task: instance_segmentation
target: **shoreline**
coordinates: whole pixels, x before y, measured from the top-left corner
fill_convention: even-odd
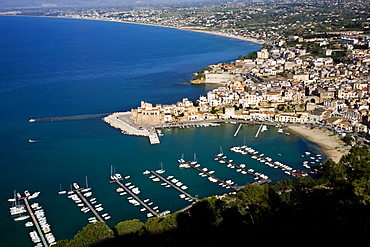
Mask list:
[[[348,154],[349,150],[345,145],[338,135],[332,135],[331,136],[332,132],[324,129],[320,129],[316,127],[314,128],[309,128],[305,126],[293,125],[286,125],[290,130],[314,143],[315,143],[322,147],[323,151],[328,157],[328,159],[332,159],[334,162],[338,163],[343,155]]]
[[[259,40],[255,38],[250,38],[232,35],[228,35],[224,33],[217,31],[213,31],[201,30],[184,27],[177,27],[169,26],[154,24],[137,22],[133,22],[117,20],[100,19],[86,18],[71,17],[61,16],[43,16],[21,15],[2,15],[0,12],[0,16],[13,16],[34,17],[55,18],[68,19],[83,20],[87,20],[111,22],[142,25],[160,27],[176,29],[178,30],[195,32],[208,34],[213,35],[245,41],[257,44],[261,44],[261,45],[265,43],[263,40]]]

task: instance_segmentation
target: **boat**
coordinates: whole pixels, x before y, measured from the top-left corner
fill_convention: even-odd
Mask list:
[[[191,162],[190,163],[191,165],[195,165],[199,162],[197,162],[196,153],[194,153],[194,160]]]
[[[283,130],[284,129],[279,128],[277,132],[282,134],[283,132],[284,134]]]
[[[79,189],[80,188],[78,184],[77,183],[73,183],[73,185],[75,189]]]
[[[33,222],[30,221],[25,223],[25,227],[30,227],[34,225]]]
[[[15,218],[14,217],[14,221],[21,221],[29,218],[31,216],[27,215],[24,215],[26,216],[22,216]]]
[[[261,129],[261,132],[264,132],[268,130],[266,125],[263,125]]]
[[[29,197],[31,195],[29,191],[27,190],[25,190],[24,193],[26,197]]]
[[[153,178],[152,181],[155,182],[159,182],[161,180],[157,177],[155,178]]]
[[[150,171],[148,170],[146,170],[142,173],[145,175],[151,174],[150,173]]]
[[[62,190],[61,185],[60,183],[60,189],[58,193],[59,194],[66,194],[66,191],[64,190]]]
[[[86,175],[85,188],[80,191],[83,192],[87,192],[91,190],[92,189],[88,187],[88,180]]]
[[[155,171],[159,174],[161,174],[165,172],[164,168],[163,170],[163,165],[161,161],[160,164],[160,169]]]
[[[220,151],[217,155],[217,157],[222,157],[224,154],[224,150],[223,152],[221,145],[220,147]]]

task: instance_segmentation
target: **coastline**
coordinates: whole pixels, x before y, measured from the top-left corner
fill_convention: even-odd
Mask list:
[[[234,35],[228,35],[228,34],[217,31],[211,31],[195,29],[183,27],[179,27],[167,26],[155,24],[145,23],[116,20],[101,19],[85,18],[72,17],[62,16],[40,16],[18,15],[2,15],[0,12],[0,16],[16,16],[31,17],[35,17],[56,18],[70,19],[81,20],[88,20],[103,21],[110,22],[123,23],[132,24],[143,25],[160,27],[171,28],[179,30],[186,31],[196,32],[214,35],[229,38],[246,41],[262,45],[265,41],[254,38],[243,37]]]
[[[341,157],[349,152],[349,149],[345,148],[345,145],[338,135],[330,135],[334,133],[324,129],[314,128],[309,128],[305,126],[293,125],[286,125],[292,131],[319,145],[323,148],[323,150],[328,157],[328,159],[332,159],[336,163],[340,161]]]

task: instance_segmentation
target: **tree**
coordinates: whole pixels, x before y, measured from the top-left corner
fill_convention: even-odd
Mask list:
[[[114,235],[112,230],[107,226],[105,222],[103,222],[97,221],[99,222],[92,223],[83,228],[82,231],[78,232],[74,237],[74,238],[65,246],[70,247],[93,246],[108,240],[114,238]]]
[[[121,236],[131,234],[135,234],[139,232],[144,226],[144,223],[137,219],[132,219],[134,220],[129,220],[122,222],[118,223],[113,229],[117,236]]]

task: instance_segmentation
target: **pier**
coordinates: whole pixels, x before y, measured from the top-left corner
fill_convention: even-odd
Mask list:
[[[308,176],[308,174],[307,173],[303,171],[295,170],[293,168],[281,163],[281,162],[276,161],[272,161],[272,159],[268,157],[264,158],[263,156],[265,156],[263,154],[257,155],[258,152],[251,148],[249,147],[244,146],[240,147],[236,147],[232,148],[232,151],[244,154],[249,154],[253,158],[271,167],[275,168],[279,168],[285,172],[287,174],[295,177],[304,176]]]
[[[223,161],[228,164],[231,165],[236,168],[242,170],[240,171],[248,174],[251,175],[256,178],[260,181],[262,182],[260,183],[268,183],[272,181],[270,179],[266,179],[258,175],[243,168],[223,158],[219,156],[215,155],[214,157],[218,159],[219,160]]]
[[[168,184],[172,187],[177,190],[181,193],[184,194],[193,200],[193,201],[197,201],[198,199],[192,196],[188,193],[170,181],[164,178],[154,171],[150,171],[152,174],[156,176],[160,179]]]
[[[256,137],[258,137],[259,134],[263,125],[264,124],[261,124],[255,136]]]
[[[44,247],[49,247],[49,245],[45,238],[44,234],[40,227],[38,222],[32,210],[32,209],[29,204],[28,201],[27,197],[24,197],[19,199],[23,199],[24,201],[28,212],[31,217],[35,227],[36,227],[37,230],[42,242]]]
[[[86,199],[81,193],[78,188],[77,190],[75,190],[77,194],[82,200],[90,209],[93,214],[95,215],[96,219],[102,222],[104,222],[103,218],[97,213],[95,209]]]
[[[223,184],[227,186],[226,188],[228,187],[235,190],[238,190],[238,188],[220,179],[205,171],[191,164],[191,162],[186,162],[186,164],[198,171],[218,181],[218,182]]]
[[[242,126],[242,123],[240,123],[240,124],[235,133],[234,132],[234,137],[236,137],[239,131]]]
[[[145,203],[134,193],[119,181],[123,179],[117,179],[115,180],[110,181],[110,183],[116,183],[135,199],[137,201],[145,208],[156,217],[159,217],[163,214],[159,214],[156,212],[150,207]]]

